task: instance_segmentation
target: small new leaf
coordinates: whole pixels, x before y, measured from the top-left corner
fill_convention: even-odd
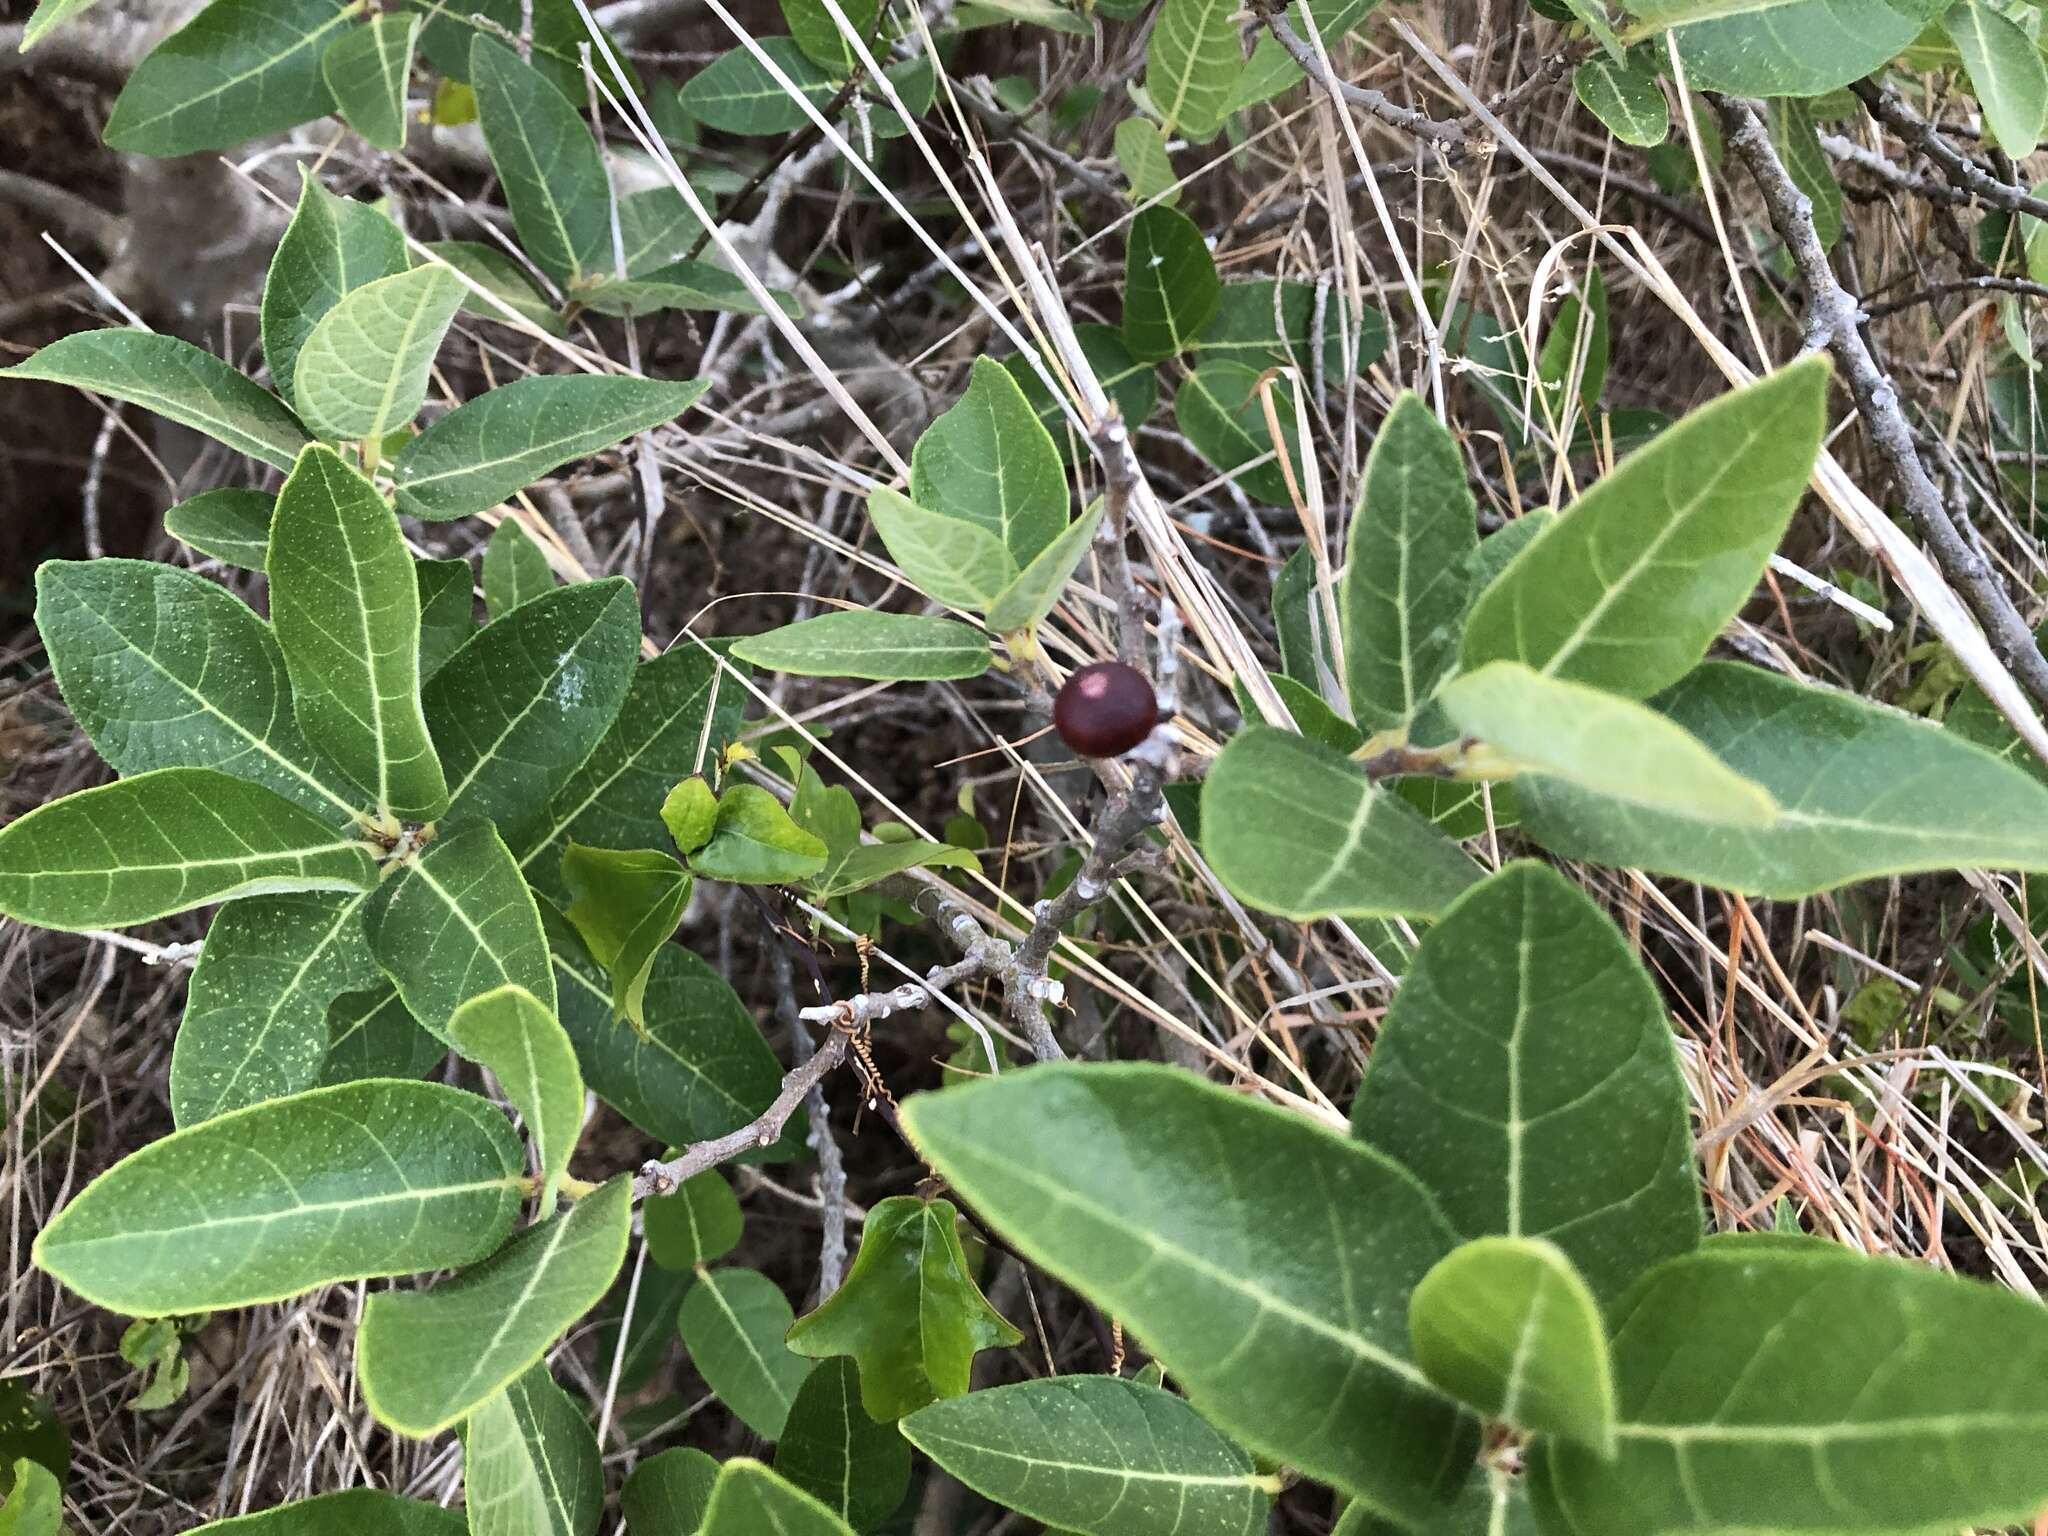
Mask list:
[[[788,1334],[788,1348],[815,1359],[850,1354],[859,1367],[862,1401],[868,1415],[886,1424],[940,1399],[966,1394],[974,1356],[983,1350],[1018,1345],[1024,1336],[989,1305],[974,1281],[957,1232],[955,1207],[949,1202],[898,1195],[870,1209],[853,1267],[842,1286],[816,1311],[799,1320]]]
[[[521,986],[508,984],[470,999],[454,1012],[447,1033],[461,1055],[489,1069],[525,1126],[534,1148],[541,1179],[539,1210],[553,1211],[555,1194],[581,1131],[584,1105],[583,1082],[571,1042],[550,1008]]]
[[[611,977],[614,1014],[630,1019],[636,1028],[645,1029],[644,996],[655,955],[676,929],[690,895],[691,878],[671,855],[653,850],[629,851],[588,848],[571,842],[562,857],[561,874],[571,899],[563,912],[592,956]]]

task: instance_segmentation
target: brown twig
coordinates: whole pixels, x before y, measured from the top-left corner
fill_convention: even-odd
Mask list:
[[[1744,164],[1763,196],[1774,229],[1786,245],[1807,289],[1806,344],[1829,349],[1856,402],[1868,435],[1912,521],[1945,576],[1954,584],[1980,623],[1995,653],[2039,708],[2048,713],[2048,665],[1990,562],[1959,528],[1915,447],[1912,429],[1900,405],[1896,385],[1875,360],[1860,330],[1862,310],[1836,278],[1814,228],[1811,203],[1792,181],[1756,112],[1747,103],[1729,98],[1714,98],[1722,119],[1726,145]]]

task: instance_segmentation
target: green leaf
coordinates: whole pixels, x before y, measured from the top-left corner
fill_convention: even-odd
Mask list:
[[[2003,151],[2016,161],[2028,158],[2042,137],[2042,123],[2048,120],[2048,62],[2018,23],[1979,0],[1960,0],[1942,12],[1942,23],[1968,71],[1978,106],[1985,110],[1985,123]]]
[[[425,244],[427,256],[456,270],[499,302],[495,304],[466,288],[459,313],[498,323],[507,323],[499,303],[535,329],[551,337],[566,334],[566,328],[554,303],[539,290],[525,265],[500,248],[476,242],[440,241]],[[529,375],[498,388],[507,388],[544,375]],[[474,404],[496,393],[495,389],[467,403]],[[399,455],[399,464],[412,446],[409,442]]]
[[[719,1471],[719,1464],[704,1452],[691,1447],[666,1450],[640,1462],[627,1479],[619,1497],[629,1536],[661,1536],[665,1533],[699,1533]]]
[[[448,1045],[420,1027],[388,981],[336,999],[327,1014],[327,1054],[320,1071],[320,1087],[377,1078],[418,1078],[440,1064],[448,1053]]]
[[[988,626],[992,633],[1007,634],[1032,628],[1056,606],[1076,568],[1086,556],[1104,516],[1104,503],[1098,499],[1024,567],[1014,582],[986,610]]]
[[[1477,600],[1465,630],[1462,659],[1468,669],[1499,658],[1522,661],[1548,675],[1643,699],[1688,673],[1753,591],[1803,492],[1819,448],[1829,371],[1825,357],[1813,355],[1695,411],[1600,479],[1536,537]]]
[[[699,774],[676,784],[662,804],[661,819],[679,851],[686,858],[708,844],[717,823],[718,813],[718,797],[708,781]]]
[[[423,691],[425,712],[450,787],[449,817],[460,813],[515,828],[539,814],[610,728],[631,680],[639,635],[636,593],[624,577],[569,586],[544,594],[477,632],[438,670]]]
[[[1539,1457],[1535,1492],[1584,1536],[1645,1536],[1671,1532],[1753,1530],[1860,1536],[2023,1524],[2048,1503],[2048,1463],[2038,1452],[2048,1421],[2048,1314],[2032,1299],[1920,1266],[1846,1252],[1815,1241],[1754,1236],[1722,1239],[1656,1269],[1615,1308],[1609,1324],[1618,1397],[1618,1456],[1611,1462],[1568,1442],[1547,1443]]]
[[[435,422],[402,449],[392,465],[399,505],[405,512],[430,520],[447,520],[494,508],[517,491],[558,468],[612,446],[651,427],[679,418],[709,387],[702,381],[672,382],[603,375],[535,376],[520,378],[476,397]]]
[[[263,896],[231,903],[213,920],[190,982],[187,1003],[172,1054],[169,1092],[175,1123],[185,1127],[233,1110],[317,1086],[329,1048],[329,1008],[341,994],[371,987],[382,978],[366,943],[362,920],[363,894]]]
[[[1321,296],[1315,284],[1266,278],[1223,283],[1216,312],[1190,346],[1198,361],[1231,360],[1261,371],[1267,367],[1295,366],[1313,379],[1318,353],[1328,378],[1343,378],[1343,297],[1337,290]],[[1389,340],[1386,318],[1379,310],[1367,306],[1362,309],[1357,330],[1354,367],[1361,371],[1383,356]]]
[[[1156,205],[1136,215],[1128,237],[1122,335],[1132,357],[1142,361],[1164,361],[1187,349],[1215,314],[1222,294],[1213,258],[1198,227],[1185,215],[1171,208]],[[1169,0],[1169,5],[1186,4],[1212,7],[1230,29],[1231,47],[1235,50],[1235,28],[1227,0]],[[1154,32],[1154,48],[1167,24],[1164,13]]]
[[[1724,0],[1629,0],[1628,9],[1646,25],[1631,30],[1629,40],[1673,30],[1691,87],[1760,97],[1819,96],[1871,73],[1902,50],[1947,9],[1951,0],[1758,0],[1731,10]]]
[[[98,0],[39,0],[24,27],[20,45],[20,52],[27,53],[46,35],[96,4]]]
[[[1086,322],[1073,327],[1082,352],[1122,421],[1133,428],[1149,420],[1157,402],[1157,370],[1154,364],[1133,360],[1118,327]],[[1054,440],[1065,464],[1072,460],[1072,429],[1063,409],[1024,352],[1018,352],[1002,360]]]
[[[1145,87],[1168,135],[1179,132],[1198,145],[1209,142],[1220,131],[1244,66],[1236,10],[1229,0],[1165,0],[1156,18],[1147,49]]]
[[[609,978],[569,937],[565,945],[556,934],[555,967],[561,994],[560,1019],[574,1042],[587,1086],[639,1129],[676,1147],[719,1136],[752,1122],[775,1098],[783,1071],[745,1005],[722,976],[691,951],[665,943],[656,954],[645,995],[645,1031],[619,1025],[612,1011]],[[802,1126],[792,1123],[776,1150],[786,1156],[801,1145]]]
[[[694,1365],[719,1400],[747,1427],[770,1442],[779,1438],[800,1386],[812,1369],[812,1363],[790,1352],[783,1342],[794,1318],[790,1305],[774,1282],[752,1269],[705,1270],[685,1296],[678,1315],[681,1337]]]
[[[542,1361],[471,1411],[462,1429],[464,1494],[470,1536],[593,1536],[602,1515],[606,1491],[598,1445],[590,1423]]]
[[[0,377],[67,384],[138,405],[217,440],[236,451],[288,472],[309,437],[296,419],[279,399],[215,357],[178,338],[134,330],[114,328],[74,333],[49,344],[22,362],[0,371]]]
[[[1018,566],[1000,537],[973,522],[923,508],[887,486],[875,486],[867,502],[870,519],[890,555],[915,587],[936,601],[954,608],[986,611],[1018,577]]]
[[[576,301],[584,308],[607,315],[647,314],[662,310],[717,312],[753,315],[765,312],[742,278],[708,261],[683,259],[630,279],[601,278],[577,290]],[[802,318],[802,306],[791,293],[773,294],[778,308],[791,318]]]
[[[1818,124],[1805,100],[1779,97],[1769,102],[1769,134],[1796,186],[1810,199],[1815,232],[1824,250],[1833,248],[1843,228],[1843,194],[1831,160],[1818,140]],[[2044,87],[2048,87],[2048,76],[2044,76]]]
[[[988,357],[976,358],[965,394],[926,429],[913,449],[909,499],[925,512],[972,524],[998,540],[1018,568],[1025,566],[1067,527],[1070,493],[1056,446],[1009,371]]]
[[[1265,1536],[1279,1478],[1261,1474],[1245,1452],[1210,1426],[1184,1400],[1156,1387],[1106,1376],[1069,1376],[1019,1383],[976,1392],[925,1408],[901,1422],[902,1435],[948,1472],[992,1501],[1060,1530],[1089,1536]]]
[[[559,875],[560,853],[570,839],[586,845],[620,849],[657,847],[666,834],[660,810],[680,768],[696,771],[716,761],[724,745],[738,733],[746,696],[740,684],[721,670],[713,652],[688,640],[634,668],[626,697],[606,734],[538,816],[528,820],[511,840],[528,881],[554,898],[567,899]]]
[[[625,1016],[639,1029],[645,1029],[644,996],[653,959],[677,928],[689,897],[692,880],[671,855],[653,850],[629,851],[587,848],[571,841],[562,858],[562,878],[572,898],[563,912],[591,955],[611,977],[614,1017]]]
[[[510,1229],[523,1195],[522,1158],[509,1124],[486,1099],[442,1085],[381,1081],[324,1088],[245,1108],[161,1138],[114,1164],[60,1211],[35,1239],[35,1262],[80,1297],[111,1310],[137,1316],[165,1316],[278,1301],[324,1285],[466,1264],[493,1251]]]
[[[344,32],[327,45],[321,60],[322,75],[344,120],[372,146],[393,153],[404,150],[406,139],[406,89],[422,19],[417,14],[389,13],[373,16],[366,24]]]
[[[361,796],[316,756],[292,717],[285,664],[271,628],[217,583],[158,562],[99,559],[81,562],[51,561],[38,568],[36,621],[65,702],[102,757],[119,772],[132,776],[156,768],[212,768],[267,788],[332,823],[353,825],[361,811]]]
[[[535,903],[494,826],[470,824],[435,840],[377,888],[364,912],[370,946],[416,1020],[436,1037],[450,1041],[453,1017],[465,1001],[508,984],[522,986],[550,1010],[558,1003],[552,971]]]
[[[402,1434],[423,1438],[450,1425],[532,1368],[561,1334],[602,1298],[624,1261],[631,1219],[631,1179],[621,1174],[566,1210],[520,1232],[487,1260],[426,1291],[383,1291],[372,1295],[364,1305],[357,1337],[358,1377],[365,1400],[379,1421]]]
[[[788,1348],[811,1358],[851,1355],[859,1367],[862,1401],[869,1416],[886,1424],[937,1400],[966,1394],[975,1355],[983,1350],[1017,1345],[1024,1336],[989,1305],[974,1281],[956,1229],[956,1209],[949,1201],[898,1195],[871,1208],[863,1226],[861,1244],[844,1285],[787,1333]]]
[[[1573,400],[1566,392],[1575,382],[1577,403],[1589,412],[1595,409],[1606,378],[1609,361],[1609,331],[1606,289],[1597,267],[1588,266],[1581,286],[1558,306],[1537,357],[1535,383],[1552,421],[1562,426],[1575,414]]]
[[[738,46],[693,74],[678,93],[681,106],[705,127],[744,136],[779,134],[803,129],[811,124],[798,102],[746,48]],[[813,108],[822,113],[842,88],[844,81],[806,56],[793,37],[765,36],[757,39],[760,48]],[[913,115],[925,111],[933,97],[935,83],[928,59],[920,57],[888,68],[887,74]],[[870,123],[877,139],[900,137],[907,129],[893,109],[875,104],[869,108]]]
[[[1652,704],[1655,709],[1770,793],[1781,807],[1777,820],[1764,829],[1704,827],[1696,821],[1609,800],[1559,782],[1532,780],[1522,789],[1523,823],[1541,845],[1571,857],[1654,870],[1742,892],[1791,899],[1869,877],[1965,867],[2048,870],[2048,792],[2026,774],[1937,726],[1877,705],[1735,664],[1709,662]]]
[[[523,0],[464,0],[458,8],[440,0],[408,0],[427,16],[420,50],[437,71],[452,81],[471,82],[471,42],[483,35],[501,41],[521,35],[529,9]],[[532,67],[568,101],[580,107],[588,98],[578,50],[593,37],[574,5],[562,0],[537,0],[531,7]],[[612,53],[622,61],[629,80],[634,79],[634,65],[614,42]]]
[[[370,847],[261,786],[206,768],[163,768],[50,801],[0,829],[0,913],[36,926],[68,931],[136,925],[188,909],[241,896],[308,891],[356,891],[376,883]]]
[[[583,1084],[571,1042],[550,1008],[523,987],[509,984],[469,999],[454,1012],[447,1033],[461,1055],[489,1069],[528,1130],[541,1178],[539,1209],[552,1211],[556,1191],[580,1135],[583,1117]]]
[[[721,1259],[737,1246],[744,1227],[743,1213],[728,1181],[714,1168],[688,1179],[670,1195],[649,1197],[642,1205],[643,1228],[649,1256],[661,1267],[683,1271]]]
[[[1405,391],[1395,402],[1374,439],[1366,462],[1361,500],[1352,522],[1340,601],[1348,688],[1353,720],[1366,733],[1405,726],[1455,664],[1458,626],[1470,597],[1465,563],[1478,544],[1476,513],[1457,442],[1418,396]]]
[[[716,1482],[704,1524],[697,1536],[760,1536],[771,1531],[776,1536],[853,1536],[852,1530],[830,1510],[756,1461],[735,1457],[724,1464]]]
[[[466,560],[421,560],[415,562],[420,608],[420,673],[423,684],[475,633],[473,571]]]
[[[1603,53],[1588,58],[1573,70],[1573,87],[1578,100],[1618,139],[1632,147],[1651,148],[1663,143],[1670,130],[1670,110],[1651,57],[1633,53],[1620,65]]]
[[[266,558],[269,528],[275,499],[271,494],[235,488],[221,488],[186,499],[166,511],[163,524],[168,535],[205,556],[235,568],[262,572]]]
[[[858,59],[821,0],[780,0],[780,8],[791,36],[808,59],[842,79],[858,65]],[[873,46],[880,12],[879,0],[849,0],[838,8],[856,34]]]
[[[555,588],[557,580],[545,554],[515,518],[506,517],[494,531],[485,548],[482,582],[488,618],[493,622],[529,600]]]
[[[315,325],[294,363],[293,397],[308,424],[331,439],[378,442],[412,421],[424,402],[432,361],[467,290],[451,270],[437,265],[419,267],[362,285],[341,298]]]
[[[62,1492],[57,1480],[48,1470],[33,1460],[22,1458],[14,1461],[11,1487],[0,1509],[0,1536],[60,1536],[63,1512]]]
[[[703,234],[703,225],[676,187],[663,185],[620,197],[616,204],[627,277],[638,277],[688,258]],[[717,193],[707,177],[685,177],[707,207],[715,205]],[[616,378],[623,382],[626,376],[590,375],[594,377]]]
[[[1477,1422],[1434,1389],[1408,1355],[1406,1296],[1455,1241],[1431,1197],[1394,1162],[1298,1117],[1160,1065],[1045,1066],[910,1099],[902,1115],[917,1147],[1019,1251],[1133,1329],[1220,1431],[1413,1525],[1449,1502],[1470,1469],[1479,1439]]]
[[[948,619],[849,610],[833,612],[734,642],[731,653],[761,668],[794,675],[909,681],[971,678],[983,674],[992,663],[988,642],[979,631]]]
[[[318,323],[344,296],[365,284],[407,271],[408,255],[404,234],[385,214],[366,204],[330,193],[315,175],[303,170],[299,201],[268,268],[261,303],[261,326],[264,356],[274,385],[292,399],[297,357]]]
[[[1480,876],[1477,866],[1397,796],[1371,785],[1357,766],[1323,745],[1276,730],[1257,726],[1231,740],[1212,766],[1203,789],[1204,855],[1223,882],[1242,899],[1264,910],[1304,921],[1323,916],[1433,916]]]
[[[794,823],[785,807],[771,792],[749,783],[732,783],[720,794],[710,839],[686,857],[690,869],[701,877],[743,884],[783,884],[817,874],[826,866],[826,846]]]
[[[294,713],[308,740],[369,796],[370,806],[388,822],[429,821],[448,807],[448,791],[420,703],[418,580],[396,517],[372,484],[324,445],[307,447],[278,496],[267,562],[273,621],[291,681]],[[304,357],[318,352],[317,335]]]
[[[355,9],[341,0],[215,0],[164,40],[133,70],[114,105],[104,133],[105,142],[115,150],[161,157],[227,148],[240,141],[285,130],[332,112],[335,103],[319,69],[321,56],[331,40],[354,21]]]
[[[1179,191],[1164,137],[1156,123],[1147,118],[1133,115],[1118,123],[1114,137],[1114,146],[1117,159],[1129,184],[1129,198],[1135,204],[1144,204],[1157,199],[1162,206],[1172,206],[1179,201]]]
[[[1228,360],[1206,361],[1181,383],[1174,400],[1176,420],[1183,434],[1210,464],[1231,477],[1248,496],[1262,504],[1285,507],[1294,504],[1287,476],[1276,454],[1273,428],[1268,422],[1260,390],[1262,381],[1270,382],[1276,417],[1288,460],[1295,465],[1295,485],[1302,483],[1293,388],[1283,379],[1267,379],[1266,371]]]
[[[871,1418],[861,1404],[856,1368],[850,1359],[834,1357],[815,1367],[798,1390],[776,1449],[773,1471],[835,1513],[857,1533],[870,1532],[902,1504],[911,1476],[910,1446],[894,1426]]]
[[[1512,863],[1460,898],[1425,936],[1394,998],[1352,1113],[1355,1134],[1405,1167],[1427,1186],[1462,1239],[1494,1235],[1548,1239],[1561,1248],[1597,1296],[1611,1300],[1648,1266],[1696,1246],[1701,1230],[1686,1093],[1661,999],[1619,931],[1578,888],[1545,866]],[[1445,1136],[1446,1115],[1456,1119],[1458,1135]]]
[[[357,1488],[318,1496],[258,1513],[208,1524],[195,1530],[191,1536],[359,1536],[371,1530],[379,1536],[463,1536],[467,1529],[462,1513],[370,1489]]]
[[[1563,783],[1613,801],[1708,826],[1767,829],[1778,820],[1778,804],[1758,783],[1732,770],[1691,734],[1648,707],[1618,695],[1548,677],[1515,662],[1492,662],[1445,685],[1438,703],[1461,734],[1484,743],[1489,764]]]
[[[1539,1536],[1539,1528],[1525,1488],[1528,1478],[1484,1466],[1468,1478],[1454,1505],[1423,1526],[1407,1528],[1379,1519],[1362,1504],[1353,1503],[1330,1536]]]
[[[1409,1316],[1415,1358],[1435,1383],[1491,1420],[1531,1434],[1555,1434],[1609,1455],[1614,1445],[1614,1391],[1599,1305],[1561,1250],[1540,1239],[1485,1237],[1462,1244],[1426,1275],[1410,1299]]]
[[[498,41],[479,32],[470,45],[469,65],[482,131],[525,254],[565,288],[613,269],[611,189],[598,146],[577,108],[539,72]]]

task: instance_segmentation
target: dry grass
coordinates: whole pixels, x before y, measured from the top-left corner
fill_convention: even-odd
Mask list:
[[[708,417],[660,440],[658,517],[631,465],[602,465],[517,508],[567,571],[625,570],[641,577],[650,643],[749,631],[842,603],[908,602],[860,507],[978,355],[1117,315],[1126,206],[1109,148],[1123,82],[1141,73],[1141,33],[1123,25],[1103,45],[1011,28],[974,35],[954,57],[935,113],[893,155],[881,189],[844,176],[831,144],[792,159],[769,221],[734,242],[774,286],[803,274],[815,317],[798,342],[759,321],[669,317],[630,339],[609,323],[554,341],[518,327],[466,323],[442,361],[447,397],[533,369],[618,368],[716,379]],[[1205,469],[1161,413],[1136,438],[1151,493],[1139,509],[1141,580],[1172,597],[1184,622],[1179,698],[1190,776],[1238,723],[1232,676],[1259,693],[1274,652],[1266,608],[1277,562],[1306,538],[1337,550],[1373,428],[1402,385],[1441,377],[1488,520],[1569,496],[1587,461],[1557,450],[1544,472],[1512,478],[1473,370],[1432,341],[1421,284],[1541,332],[1564,277],[1598,261],[1614,310],[1609,404],[1679,413],[1800,342],[1750,187],[1733,174],[1705,200],[1658,193],[1555,81],[1515,98],[1498,152],[1452,174],[1420,161],[1411,140],[1295,89],[1231,152],[1179,154],[1181,206],[1214,234],[1225,275],[1276,274],[1324,285],[1332,315],[1369,303],[1389,316],[1394,346],[1348,390],[1334,385],[1305,424],[1315,477],[1292,512],[1255,508]],[[1924,1257],[2035,1293],[2048,1279],[2048,1236],[2038,1204],[1994,1194],[2048,1167],[2041,1136],[2040,1028],[2000,1022],[1948,964],[1964,930],[2001,910],[2024,932],[2025,892],[2005,880],[1912,879],[1776,907],[1613,872],[1575,871],[1631,933],[1666,986],[1694,1094],[1712,1219],[1724,1229],[1768,1225],[1784,1200],[1804,1226],[1863,1249]],[[0,926],[0,1085],[9,1111],[1,1182],[10,1254],[3,1373],[51,1399],[75,1435],[72,1516],[82,1531],[151,1535],[329,1488],[372,1482],[435,1500],[457,1495],[460,1461],[450,1439],[410,1445],[374,1428],[356,1393],[348,1344],[359,1288],[215,1318],[196,1338],[192,1392],[177,1408],[136,1416],[117,1321],[60,1293],[27,1264],[28,1243],[47,1215],[108,1162],[170,1128],[163,1084],[185,973],[110,942],[44,935]],[[1400,933],[1256,920],[1227,898],[1176,836],[1170,861],[1118,889],[1076,971],[1063,1036],[1078,1054],[1166,1055],[1326,1118],[1347,1104],[1386,1001]],[[753,686],[760,720],[818,737],[818,766],[856,792],[866,813],[938,833],[964,790],[996,844],[960,899],[1000,926],[999,896],[1031,902],[1087,825],[1092,781],[1039,740],[1022,691],[1004,681],[881,690],[774,677]],[[1758,663],[1888,700],[1938,708],[1933,641],[1966,642],[1921,573],[1901,577],[1860,543],[1883,482],[1849,423],[1831,443],[1842,477],[1800,515],[1784,554],[1804,570],[1872,583],[1896,627],[1875,631],[1839,603],[1775,576],[1725,643]],[[1988,550],[2024,597],[2042,571],[2032,506],[1998,478],[1983,385],[1994,301],[1967,293],[1890,316],[1874,329],[1921,431],[1953,441]],[[1373,22],[1337,59],[1341,73],[1441,118],[1499,99],[1560,46],[1523,8],[1432,4]],[[0,699],[7,816],[103,772],[69,726],[28,629],[19,630]],[[487,193],[461,158],[376,165],[309,128],[296,143],[346,189],[399,194],[423,237],[475,234],[455,206]],[[1912,291],[1932,264],[1927,211],[1854,172],[1844,270],[1870,295]],[[800,1297],[816,1282],[816,1199],[806,1166],[744,1176],[751,1228],[744,1255]],[[606,1424],[613,1465],[673,1442],[737,1445],[684,1370],[621,1398]],[[1054,92],[1092,79],[1110,96],[1054,154],[956,103],[1008,73]],[[749,908],[708,895],[692,911],[684,937],[725,968],[782,1045],[775,964]],[[1100,1368],[1103,1347],[1084,1313],[1011,1268],[998,1283],[1013,1314],[1038,1318],[1029,1367]],[[909,1187],[915,1163],[842,1079],[829,1084],[858,1202]],[[934,1081],[949,1015],[935,1010],[885,1025],[875,1052],[897,1094]],[[1047,652],[1060,669],[1113,652],[1102,599],[1086,569],[1053,624]],[[23,547],[76,554],[75,496],[92,465],[74,455],[33,480],[53,510]],[[148,452],[116,435],[104,466],[109,499],[172,495]],[[873,957],[876,985],[942,957],[923,932],[892,927]],[[605,1117],[578,1162],[586,1175],[631,1165],[651,1149]],[[657,55],[715,53],[732,40],[717,16],[698,13],[658,38]],[[1021,1529],[932,1491],[919,1532]],[[586,1329],[557,1362],[602,1401],[612,1359]],[[1897,988],[1898,1018],[1859,1044],[1850,1003],[1872,981]],[[2006,929],[1999,987],[2028,1003],[2036,972]],[[1284,1503],[1286,1530],[1323,1532],[1326,1511],[1307,1490]],[[433,553],[469,553],[486,530],[473,524],[425,530]],[[201,936],[189,917],[137,935],[148,947]],[[971,988],[954,1001],[1001,1034],[1001,1010]],[[202,318],[247,344],[247,306]],[[1489,863],[1523,852],[1510,831],[1476,847]],[[202,456],[178,487],[186,495],[227,467]],[[858,985],[852,951],[825,957],[843,991]],[[55,310],[20,341],[95,319]],[[172,546],[115,538],[114,550],[188,559]],[[1344,187],[1366,157],[1381,171],[1378,190]],[[1090,418],[1090,380],[1070,378],[1077,423]],[[269,145],[253,172],[272,177],[288,157]],[[631,110],[607,117],[615,145],[630,136]]]

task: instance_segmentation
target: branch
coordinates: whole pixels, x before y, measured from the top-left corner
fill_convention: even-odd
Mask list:
[[[1870,80],[1860,80],[1848,87],[1862,100],[1869,111],[1910,146],[1926,156],[1955,188],[1995,207],[2048,219],[2048,201],[2031,195],[1996,178],[1947,141],[1936,127],[1920,117],[1897,93]]]
[[[63,189],[15,171],[0,169],[0,202],[8,203],[47,223],[68,240],[89,244],[103,256],[114,256],[123,241],[123,220],[86,199]]]
[[[2041,711],[2048,714],[2048,664],[1990,564],[1957,526],[1920,458],[1894,382],[1878,365],[1858,328],[1863,318],[1858,305],[1836,278],[1813,227],[1811,202],[1793,183],[1754,110],[1745,102],[1716,96],[1727,146],[1742,161],[1762,193],[1774,229],[1786,244],[1808,290],[1806,338],[1809,347],[1827,347],[1857,403],[1866,431],[1910,517],[1943,573],[1954,584],[1982,626],[1992,648]]]
[[[1439,154],[1454,160],[1480,153],[1480,144],[1461,123],[1435,120],[1418,111],[1402,107],[1381,92],[1338,79],[1326,71],[1315,49],[1295,32],[1280,11],[1258,7],[1268,30],[1310,78],[1335,98],[1360,107],[1388,125],[1435,146]]]
[[[1877,320],[1950,294],[1961,293],[2005,292],[2036,298],[2048,298],[2048,285],[2024,279],[1994,275],[1981,275],[1938,281],[1903,297],[1865,306],[1864,315],[1867,320]]]

